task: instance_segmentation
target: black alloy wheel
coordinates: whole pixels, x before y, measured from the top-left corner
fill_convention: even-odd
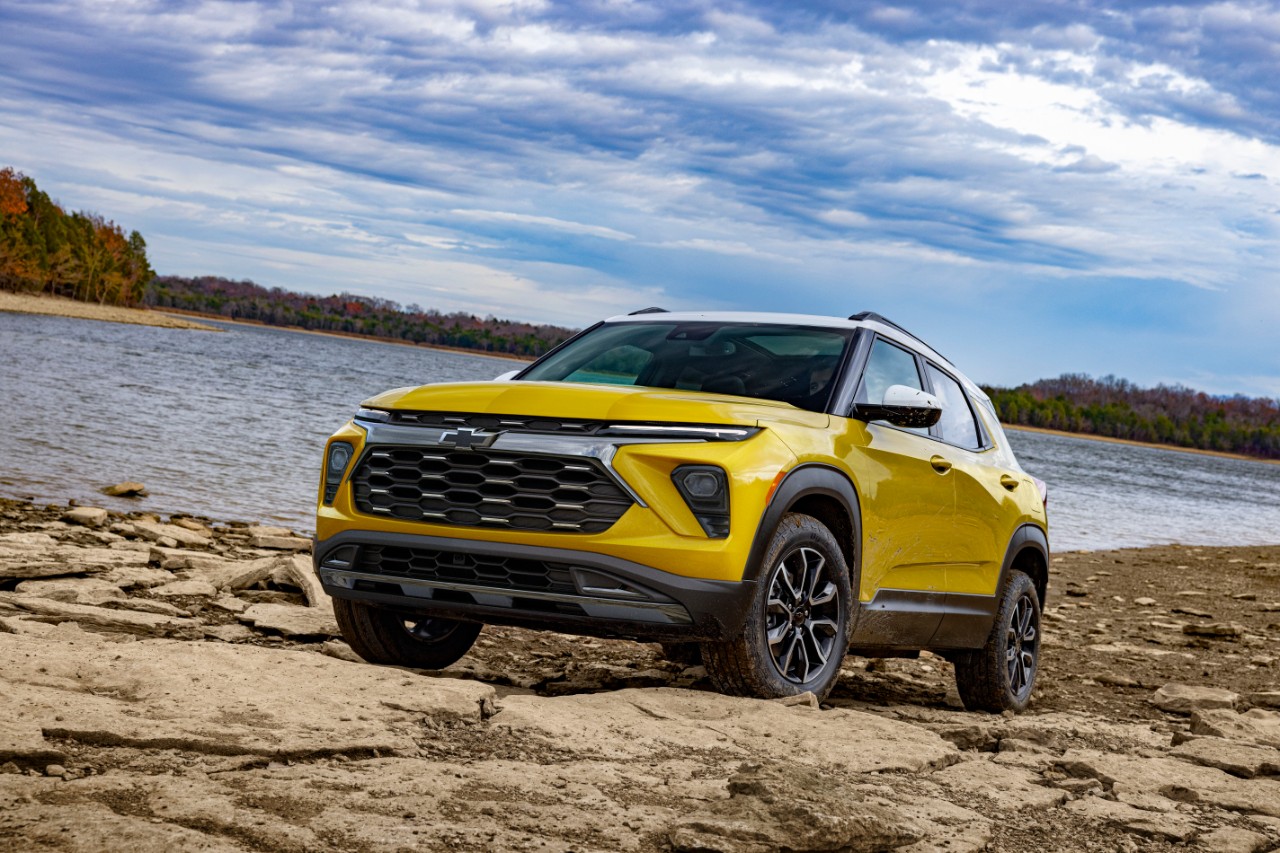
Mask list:
[[[838,587],[831,581],[827,558],[815,548],[802,546],[791,551],[779,561],[772,574],[766,607],[767,635],[771,659],[778,673],[786,680],[796,684],[808,683],[815,673],[827,665],[839,642],[841,601]]]
[[[719,691],[733,695],[775,699],[811,691],[820,701],[834,688],[848,644],[854,603],[849,567],[842,549],[831,530],[811,516],[793,513],[783,516],[763,556],[754,595],[740,637],[702,644],[702,657],[709,676]]]
[[[956,684],[961,699],[966,709],[999,712],[1007,710],[1022,711],[1029,705],[1039,668],[1041,645],[1041,610],[1038,592],[1032,580],[1024,572],[1014,570],[1010,574],[1002,592],[999,608],[986,642],[982,648],[956,654],[954,659]]]

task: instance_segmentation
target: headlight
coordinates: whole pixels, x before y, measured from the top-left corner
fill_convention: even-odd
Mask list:
[[[391,416],[390,411],[368,408],[362,406],[358,408],[354,419],[382,423],[390,422]]]
[[[672,475],[673,482],[704,531],[709,538],[727,538],[730,527],[728,478],[724,470],[716,466],[704,465],[687,465],[676,468]]]
[[[335,499],[340,483],[354,452],[353,446],[345,442],[333,442],[329,447],[327,455],[324,473],[324,504],[331,504]]]

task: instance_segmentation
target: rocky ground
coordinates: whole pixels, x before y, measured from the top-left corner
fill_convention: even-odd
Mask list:
[[[355,663],[311,574],[307,541],[281,529],[0,502],[0,849],[78,851],[392,851],[396,850],[859,851],[1273,851],[1280,840],[1280,547],[1147,549],[1058,555],[1054,560],[1041,678],[1033,710],[1013,718],[962,712],[949,665],[942,659],[848,660],[829,705],[733,699],[711,692],[701,669],[667,661],[658,646],[487,628],[472,653],[446,672],[428,673]]]

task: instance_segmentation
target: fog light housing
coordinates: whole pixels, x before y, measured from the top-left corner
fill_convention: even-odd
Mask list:
[[[705,533],[710,538],[725,538],[729,535],[730,524],[728,479],[724,470],[716,466],[704,465],[689,465],[678,467],[672,474],[672,481]]]
[[[352,445],[345,442],[333,442],[328,448],[324,473],[324,502],[327,506],[334,501],[341,481],[354,453],[354,449]]]

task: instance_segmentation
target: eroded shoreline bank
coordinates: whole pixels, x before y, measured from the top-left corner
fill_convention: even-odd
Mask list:
[[[1032,711],[1010,718],[959,711],[948,662],[928,654],[917,660],[846,660],[837,689],[824,707],[723,697],[710,691],[702,669],[667,661],[654,645],[487,627],[471,654],[442,673],[355,664],[309,571],[308,541],[279,528],[0,502],[0,660],[0,841],[30,850],[193,849],[221,851],[490,850],[818,850],[838,839],[854,850],[957,851],[1271,850],[1280,844],[1280,546],[1227,548],[1163,547],[1055,556],[1045,626],[1044,666]]]

